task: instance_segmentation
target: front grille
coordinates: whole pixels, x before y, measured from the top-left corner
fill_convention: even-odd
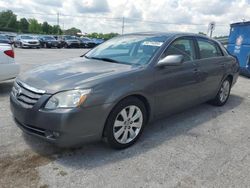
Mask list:
[[[12,90],[12,94],[17,100],[24,108],[32,108],[37,102],[45,92],[46,91],[36,89],[36,88],[31,87],[21,82],[15,82]]]
[[[46,136],[45,131],[45,129],[43,129],[35,127],[28,125],[27,125],[20,123],[16,118],[15,120],[16,122],[20,127],[28,132],[39,135],[44,137]]]
[[[30,44],[37,44],[37,42],[27,42]]]

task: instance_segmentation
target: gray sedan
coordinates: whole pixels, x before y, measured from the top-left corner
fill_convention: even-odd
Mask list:
[[[17,124],[24,132],[41,138],[62,147],[67,147],[81,144],[85,142],[104,139],[112,148],[125,148],[135,143],[142,133],[145,126],[149,121],[175,113],[201,103],[208,102],[219,107],[225,104],[229,97],[231,88],[237,80],[239,72],[239,65],[236,59],[228,54],[224,47],[214,40],[196,34],[176,33],[136,33],[119,36],[107,41],[93,49],[81,57],[73,59],[65,63],[42,66],[21,75],[17,78],[10,96],[12,113]]]

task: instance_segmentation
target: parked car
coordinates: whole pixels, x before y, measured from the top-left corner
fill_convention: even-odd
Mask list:
[[[73,36],[67,35],[62,35],[64,36],[59,36],[58,39],[61,43],[62,47],[67,48],[79,48],[81,47],[81,43],[79,39]]]
[[[92,48],[96,46],[96,43],[91,39],[87,37],[84,37],[80,38],[80,39],[83,44],[83,47],[86,48]]]
[[[103,39],[93,38],[92,41],[94,42],[96,46],[101,44],[105,41]]]
[[[214,105],[221,106],[225,104],[229,97],[231,87],[236,83],[239,73],[239,65],[236,59],[228,54],[226,50],[216,41],[200,35],[180,33],[137,33],[120,36],[111,39],[91,50],[86,54],[80,57],[64,63],[43,66],[30,71],[17,78],[10,96],[12,113],[18,126],[25,132],[61,146],[70,146],[88,141],[99,140],[103,138],[114,148],[125,148],[135,143],[142,133],[143,129],[148,122],[160,117],[175,113],[195,105],[209,101]]]
[[[40,44],[39,40],[34,38],[33,36],[25,35],[19,35],[15,38],[14,42],[14,46],[16,47],[25,48],[40,48]]]
[[[41,47],[47,48],[51,48],[53,47],[57,48],[61,48],[61,43],[52,36],[39,36],[38,39],[40,43]]]
[[[11,79],[15,78],[18,74],[20,69],[18,64],[16,62],[15,64],[14,55],[14,51],[11,45],[7,44],[0,43],[0,81],[8,80]]]
[[[3,43],[12,45],[13,43],[6,35],[0,34],[0,43]]]

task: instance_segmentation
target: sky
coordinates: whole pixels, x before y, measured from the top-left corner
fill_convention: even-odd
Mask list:
[[[0,10],[11,9],[14,13],[18,15],[18,19],[22,17],[31,18],[35,18],[41,22],[46,21],[53,25],[57,23],[57,13],[59,13],[59,23],[62,29],[67,29],[71,27],[76,27],[87,33],[96,32],[107,33],[112,32],[122,33],[123,18],[124,16],[124,33],[138,32],[143,31],[170,31],[193,32],[193,33],[202,32],[207,33],[208,23],[215,22],[214,36],[229,35],[229,23],[240,22],[243,20],[250,21],[250,0],[10,0],[0,0]]]

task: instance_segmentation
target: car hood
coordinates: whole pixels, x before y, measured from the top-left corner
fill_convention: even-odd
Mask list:
[[[50,42],[59,42],[56,40],[50,39],[52,40],[45,40],[43,41]]]
[[[71,39],[70,40],[66,40],[66,42],[75,43],[79,43],[80,41],[79,40]]]
[[[88,59],[83,57],[79,57],[81,58],[76,58],[68,61],[55,64],[51,64],[38,67],[25,73],[21,75],[16,79],[30,86],[38,89],[45,90],[49,93],[54,93],[59,91],[72,89],[77,88],[87,88],[92,87],[96,84],[100,83],[100,81],[106,78],[111,77],[115,75],[134,70],[137,66],[113,63],[98,60]]]
[[[40,42],[38,40],[34,39],[21,39],[22,42]]]

